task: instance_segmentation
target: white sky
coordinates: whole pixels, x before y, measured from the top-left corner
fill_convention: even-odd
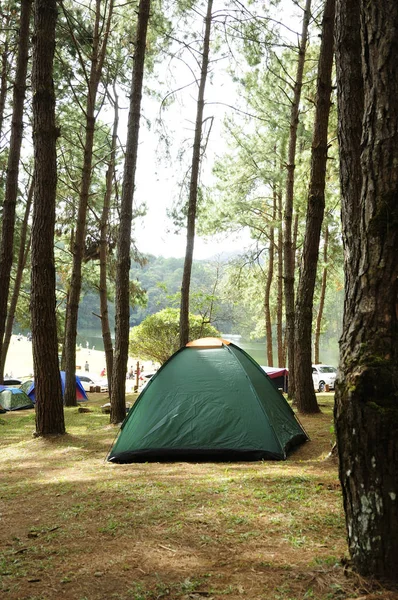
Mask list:
[[[183,168],[179,169],[178,162],[173,173],[170,159],[165,159],[159,164],[156,151],[156,135],[148,132],[143,123],[140,129],[140,141],[135,198],[137,202],[145,202],[147,206],[147,214],[144,218],[136,220],[134,224],[134,235],[139,251],[167,257],[185,257],[186,237],[185,229],[179,234],[172,233],[174,228],[166,213],[179,194],[181,181],[183,177]],[[195,237],[194,254],[194,259],[203,259],[225,251],[241,249],[244,244],[243,239],[239,240],[226,235],[208,238]],[[206,154],[207,165],[215,157],[216,151],[214,140],[217,139],[219,146],[223,113],[214,124]],[[195,118],[195,113],[192,115],[187,112],[184,119],[181,119],[179,134],[188,136],[187,128],[191,128],[190,120]],[[171,109],[165,117],[177,122],[175,110]],[[208,183],[211,167],[208,167],[202,181]],[[187,154],[187,161],[191,161],[191,148]]]
[[[165,213],[179,193],[179,188],[183,175],[182,167],[178,171],[178,163],[164,159],[160,163],[157,148],[158,143],[156,133],[148,131],[142,118],[140,130],[140,139],[135,198],[136,203],[145,202],[147,206],[147,215],[142,219],[137,219],[134,224],[134,236],[139,251],[167,257],[181,257],[185,256],[186,236],[185,230],[178,235],[168,232],[173,226]],[[173,129],[174,153],[189,139],[193,140],[193,125],[196,115],[196,106],[197,86],[193,85],[184,91],[184,105],[181,104],[181,96],[163,115],[165,120]],[[194,248],[194,259],[203,259],[229,251],[241,250],[250,245],[249,234],[245,233],[240,236],[223,235],[206,239],[196,236]],[[229,109],[219,105],[205,106],[205,116],[214,115],[214,121],[206,152],[206,165],[202,181],[206,184],[211,176],[211,165],[215,157],[223,153],[222,126],[223,118]],[[236,90],[227,77],[216,68],[213,80],[206,83],[205,99],[209,101],[237,105],[239,101]],[[142,113],[153,122],[158,115],[160,105],[143,97]],[[170,83],[171,89],[176,89],[192,80],[191,72],[180,67],[175,72],[175,77],[179,80]],[[292,18],[293,5],[289,0],[283,0],[289,26],[295,29],[301,30],[301,18]],[[191,146],[185,160],[191,162]],[[127,110],[123,112],[127,122]],[[164,73],[164,80],[168,76]]]
[[[185,228],[178,234],[174,233],[174,226],[167,216],[167,211],[172,205],[174,199],[178,197],[180,186],[180,182],[183,176],[181,172],[171,173],[170,162],[164,159],[164,166],[155,164],[156,158],[156,151],[152,146],[151,136],[142,128],[140,136],[141,141],[137,169],[137,181],[135,197],[138,202],[145,202],[147,206],[147,213],[145,217],[134,222],[134,237],[139,251],[167,257],[185,257],[186,241],[186,232]],[[247,233],[240,236],[227,234],[205,238],[196,234],[194,248],[194,258],[199,260],[220,254],[225,251],[242,250],[251,242]],[[215,157],[215,151],[210,142],[206,158]],[[210,174],[203,178],[204,182],[209,179]],[[219,138],[219,134],[215,133],[215,137]]]

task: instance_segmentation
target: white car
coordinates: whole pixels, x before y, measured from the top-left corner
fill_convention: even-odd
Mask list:
[[[312,364],[312,377],[315,391],[324,392],[327,385],[331,389],[335,389],[335,382],[337,373],[337,369],[331,365],[319,364]]]
[[[99,387],[101,392],[108,392],[108,383],[106,379],[100,378],[95,378],[88,374],[82,374],[76,373],[77,377],[79,378],[83,388],[86,392],[90,392],[94,387],[94,389]]]
[[[148,373],[142,374],[142,378],[143,380],[139,388],[141,392],[148,384],[152,378],[156,373],[157,372],[152,372]]]

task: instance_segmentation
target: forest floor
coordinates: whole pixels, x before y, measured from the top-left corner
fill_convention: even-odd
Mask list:
[[[314,416],[301,417],[301,421],[311,438],[284,462],[188,463],[153,463],[122,465],[107,463],[106,456],[118,431],[99,407],[109,399],[103,394],[90,394],[87,406],[91,412],[79,412],[78,408],[65,408],[67,434],[49,439],[33,439],[34,411],[19,411],[0,415],[0,597],[9,600],[162,600],[299,600],[398,599],[397,594],[354,574],[348,561],[342,500],[335,459],[328,456],[333,442],[332,423],[333,393],[318,395],[322,412]]]

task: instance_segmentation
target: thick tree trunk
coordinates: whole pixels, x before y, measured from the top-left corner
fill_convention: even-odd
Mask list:
[[[327,283],[328,265],[327,267],[328,253],[328,249],[329,231],[328,227],[326,227],[324,239],[323,257],[324,265],[322,276],[321,288],[320,292],[319,305],[316,321],[315,335],[314,338],[314,363],[319,365],[320,361],[320,341],[322,320],[325,300]]]
[[[54,252],[55,213],[57,177],[56,144],[58,133],[55,122],[55,101],[53,81],[53,61],[55,46],[55,31],[57,16],[57,0],[35,0],[34,6],[35,20],[32,72],[33,102],[33,134],[35,166],[34,171],[34,192],[32,236],[31,309],[33,353],[36,398],[36,435],[59,434],[65,433],[62,393],[58,362],[57,330],[56,323],[56,290]]]
[[[294,179],[297,139],[297,132],[299,120],[299,107],[300,103],[304,69],[311,5],[311,0],[306,0],[305,10],[303,16],[302,31],[298,57],[296,77],[290,117],[290,130],[288,154],[284,224],[284,283],[285,305],[287,348],[289,375],[289,396],[294,395],[295,368],[294,357],[294,321],[295,317],[294,292],[294,254],[292,236],[292,228],[294,196]]]
[[[105,354],[109,397],[111,395],[113,368],[113,348],[112,339],[109,321],[107,279],[108,236],[109,229],[108,224],[112,193],[115,168],[115,162],[117,142],[117,135],[119,118],[118,109],[118,98],[115,91],[114,108],[114,120],[111,145],[111,150],[106,177],[106,188],[100,224],[100,282],[99,287],[102,335]]]
[[[340,344],[340,361],[335,414],[340,476],[342,486],[350,553],[355,567],[362,574],[398,583],[398,411],[397,400],[398,378],[398,264],[397,260],[398,236],[398,113],[396,101],[398,94],[398,67],[396,59],[398,32],[398,6],[395,0],[381,0],[377,3],[337,0],[336,43],[342,200],[342,218],[345,250],[346,290],[343,332]],[[361,147],[358,143],[362,124]]]
[[[187,228],[187,238],[183,274],[181,292],[180,317],[180,347],[185,346],[189,340],[189,299],[192,268],[195,234],[197,203],[199,173],[201,158],[201,147],[202,129],[204,105],[204,94],[208,70],[211,25],[213,0],[208,0],[205,22],[205,29],[202,58],[201,73],[199,85],[195,130],[192,159],[188,207]]]
[[[23,275],[30,247],[30,238],[27,243],[28,224],[30,215],[33,196],[33,191],[34,187],[32,182],[29,188],[28,196],[21,230],[19,251],[14,286],[9,306],[3,344],[1,352],[0,365],[0,381],[3,380],[5,364],[11,338],[17,304]]]
[[[328,129],[332,88],[332,73],[334,42],[333,38],[335,10],[335,0],[326,0],[323,17],[320,52],[318,64],[317,89],[317,96],[312,146],[311,169],[306,220],[306,224],[296,304],[295,335],[295,368],[294,372],[295,382],[295,402],[300,413],[315,413],[319,411],[312,380],[312,336],[313,302],[318,261],[319,245],[325,205],[325,186],[328,145]]]
[[[32,0],[21,0],[21,14],[19,26],[19,32],[18,53],[13,95],[13,108],[6,183],[5,196],[3,204],[0,250],[0,280],[1,284],[0,297],[0,356],[2,348],[7,316],[7,306],[10,283],[10,277],[13,258],[13,252],[16,206],[18,194],[18,184],[19,166],[23,132],[23,116],[26,91],[26,82],[29,46],[29,29]],[[0,376],[0,384],[3,381]]]
[[[134,63],[130,99],[130,107],[128,121],[128,129],[122,194],[120,212],[120,219],[117,262],[115,302],[115,343],[112,386],[110,422],[115,424],[124,420],[126,414],[125,389],[128,356],[130,317],[130,283],[129,279],[130,263],[132,211],[137,160],[142,91],[146,45],[146,39],[150,10],[150,0],[140,0],[136,33]]]
[[[95,116],[96,99],[105,56],[113,9],[113,0],[109,3],[108,14],[104,34],[101,44],[101,15],[102,4],[101,0],[96,0],[95,23],[94,27],[90,74],[87,93],[87,97],[85,114],[86,118],[84,151],[78,211],[73,251],[73,262],[67,309],[65,343],[65,364],[66,370],[65,393],[65,406],[73,406],[77,405],[75,383],[77,323],[81,289],[81,271],[85,248],[86,220],[88,204],[92,175],[92,166],[94,138],[96,121]]]

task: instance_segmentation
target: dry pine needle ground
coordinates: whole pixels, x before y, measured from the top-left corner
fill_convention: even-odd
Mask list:
[[[323,413],[300,419],[312,439],[282,462],[200,464],[188,463],[113,465],[104,460],[117,432],[99,406],[107,400],[103,395],[91,394],[87,412],[82,413],[76,408],[65,409],[68,434],[52,439],[33,439],[34,415],[31,410],[8,413],[0,417],[1,522],[0,535],[0,596],[12,600],[95,600],[216,599],[241,600],[362,599],[373,600],[398,598],[396,594],[355,576],[348,567],[343,508],[335,460],[327,457],[333,442],[332,423],[332,394],[318,395]]]

